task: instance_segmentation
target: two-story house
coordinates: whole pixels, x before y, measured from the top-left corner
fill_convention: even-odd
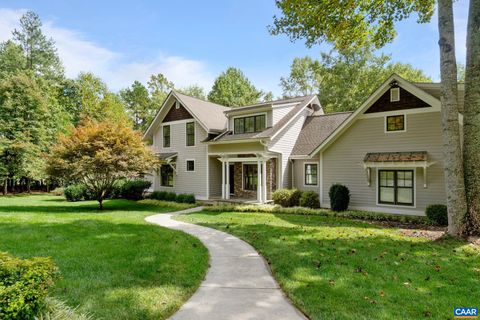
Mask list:
[[[354,112],[325,114],[316,95],[260,103],[255,105],[229,108],[173,92],[169,94],[154,120],[145,133],[144,139],[153,139],[153,146],[162,161],[161,169],[153,175],[153,189],[195,194],[198,199],[239,199],[262,203],[268,202],[274,189],[294,187],[319,193],[322,207],[329,207],[328,190],[333,183],[342,183],[350,189],[351,197],[350,207],[355,209],[410,214],[422,214],[428,204],[445,203],[445,186],[443,172],[442,137],[440,110],[440,85],[432,83],[411,83],[396,75],[392,75]]]

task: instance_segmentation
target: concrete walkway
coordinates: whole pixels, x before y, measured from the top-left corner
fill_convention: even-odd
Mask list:
[[[271,275],[263,258],[247,243],[229,234],[209,228],[173,220],[172,215],[184,214],[201,211],[202,207],[195,208],[168,214],[160,214],[147,217],[146,221],[165,227],[183,231],[196,237],[208,248],[210,256],[210,267],[205,278],[200,287],[188,301],[170,319],[182,320],[209,319],[207,320],[222,319],[242,320],[247,319],[287,319],[291,320],[306,319],[298,310],[294,308],[286,298],[276,282]]]

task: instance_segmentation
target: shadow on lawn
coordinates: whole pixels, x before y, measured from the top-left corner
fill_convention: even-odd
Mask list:
[[[341,219],[287,215],[275,216],[294,225],[293,227],[281,227],[274,223],[238,224],[234,222],[222,223],[202,223],[202,225],[209,226],[237,235],[254,246],[267,260],[277,278],[291,299],[313,319],[337,318],[342,319],[354,319],[363,318],[388,319],[397,318],[418,319],[429,315],[433,318],[448,318],[454,305],[473,305],[480,300],[480,279],[475,271],[479,264],[478,254],[469,254],[458,248],[465,244],[456,240],[429,241],[403,237],[389,230],[368,224]]]
[[[63,223],[30,224],[26,223],[0,223],[0,251],[7,251],[19,257],[51,256],[60,269],[62,277],[57,283],[53,294],[73,306],[79,305],[81,312],[93,313],[94,316],[107,319],[120,318],[151,319],[166,317],[179,307],[179,303],[195,291],[205,273],[208,263],[207,250],[195,239],[180,232],[161,228],[153,225],[122,223],[110,223],[103,220],[87,219]],[[168,299],[165,293],[178,297]],[[145,303],[147,299],[153,299],[153,302]],[[158,295],[156,302],[152,295]]]

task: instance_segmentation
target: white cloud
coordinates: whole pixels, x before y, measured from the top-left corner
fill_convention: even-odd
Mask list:
[[[123,54],[111,50],[89,40],[83,35],[77,31],[59,27],[51,21],[43,21],[43,30],[46,35],[54,39],[60,57],[65,68],[66,75],[71,78],[76,77],[80,71],[91,72],[100,77],[115,91],[130,85],[136,80],[146,83],[151,74],[162,73],[179,88],[192,84],[198,84],[206,89],[210,88],[214,78],[204,62],[183,57],[160,54],[153,58],[140,61],[126,61]],[[24,9],[15,10],[0,8],[0,42],[11,38],[12,29],[18,28],[20,17],[28,10]]]

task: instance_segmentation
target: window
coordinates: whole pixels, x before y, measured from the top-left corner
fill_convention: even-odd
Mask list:
[[[405,131],[405,116],[403,115],[397,115],[395,116],[387,116],[386,119],[386,131],[388,132],[401,131]]]
[[[163,126],[163,147],[166,148],[170,147],[170,125],[167,125]]]
[[[173,187],[173,168],[169,165],[162,165],[160,170],[161,176],[161,186],[169,187]]]
[[[244,164],[243,167],[243,177],[244,181],[243,188],[244,190],[248,190],[255,191],[257,188],[257,165],[255,164]]]
[[[404,205],[413,206],[414,204],[414,170],[379,170],[379,197],[378,202],[382,204]]]
[[[316,185],[318,184],[317,173],[317,164],[305,164],[305,185]]]
[[[190,122],[186,123],[186,146],[195,146],[195,123],[193,122]]]
[[[195,170],[195,161],[193,160],[187,160],[186,163],[186,171],[190,172],[194,172]]]
[[[400,88],[396,87],[398,88],[391,88],[390,91],[390,102],[396,102],[400,101]]]
[[[266,126],[266,119],[265,115],[257,115],[255,116],[243,117],[234,119],[234,133],[236,134],[247,133],[260,132],[264,130]]]

